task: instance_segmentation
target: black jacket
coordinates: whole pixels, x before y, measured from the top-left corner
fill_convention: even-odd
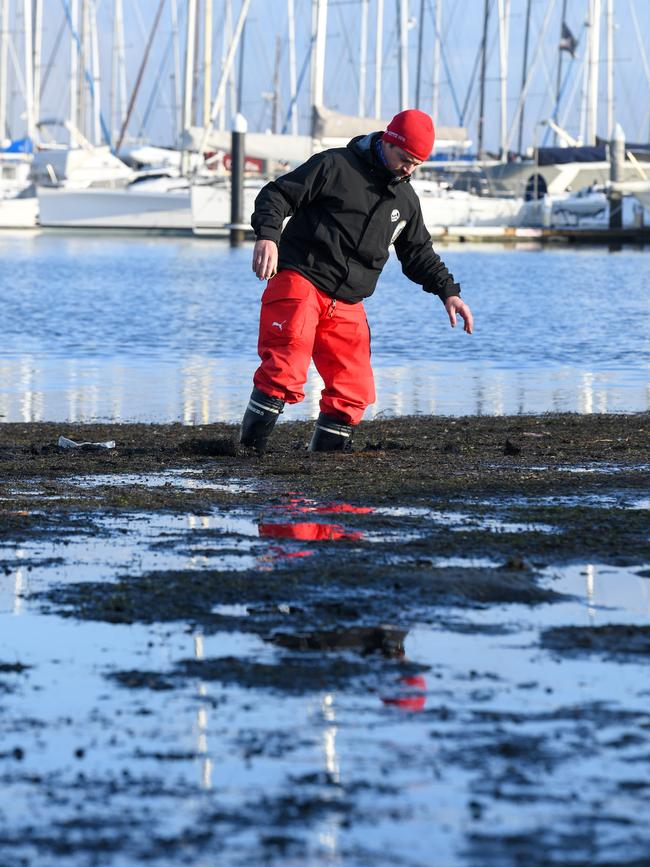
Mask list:
[[[397,178],[381,162],[376,153],[376,145],[380,132],[354,138],[346,147],[330,149],[313,156],[301,166],[265,186],[257,196],[251,222],[257,238],[272,240],[279,245],[279,269],[297,270],[325,293],[348,302],[356,303],[371,295],[389,255],[389,246],[393,243],[405,275],[427,291],[439,295],[442,300],[460,293],[460,288],[432,246],[431,238],[424,225],[418,197],[408,182]],[[283,231],[283,220],[292,215]]]

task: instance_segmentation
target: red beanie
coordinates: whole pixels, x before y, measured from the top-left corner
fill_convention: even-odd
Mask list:
[[[435,138],[435,133],[432,119],[428,114],[416,109],[410,109],[401,112],[394,116],[382,136],[382,140],[400,147],[421,161],[426,160],[431,154]]]

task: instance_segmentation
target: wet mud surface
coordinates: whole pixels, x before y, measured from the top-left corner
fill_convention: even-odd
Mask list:
[[[361,424],[352,453],[309,455],[310,423],[280,424],[264,459],[237,450],[233,426],[8,424],[0,426],[0,757],[4,804],[0,805],[0,864],[92,865],[249,864],[560,865],[649,863],[650,721],[646,668],[650,646],[650,414],[628,415],[384,419]],[[61,434],[76,441],[116,440],[115,450],[60,450]]]

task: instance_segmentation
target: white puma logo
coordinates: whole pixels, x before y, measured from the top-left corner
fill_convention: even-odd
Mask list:
[[[286,322],[287,320],[286,319],[281,322],[274,321],[272,324],[272,327],[276,327],[281,331],[283,330],[283,326]]]

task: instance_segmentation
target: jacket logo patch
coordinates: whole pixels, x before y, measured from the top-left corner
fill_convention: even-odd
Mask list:
[[[399,210],[395,209],[391,212],[391,222],[395,223],[399,220],[400,214]]]

